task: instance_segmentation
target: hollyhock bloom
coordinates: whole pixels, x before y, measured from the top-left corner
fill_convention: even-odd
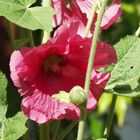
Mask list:
[[[54,28],[55,27],[61,24],[62,24],[66,21],[67,21],[71,20],[80,22],[79,21],[83,24],[84,28],[86,24],[90,14],[93,3],[94,5],[94,0],[67,0],[68,4],[65,3],[64,0],[52,0],[52,5],[55,10],[56,14],[54,17],[53,24]],[[114,1],[111,5],[107,7],[102,20],[101,27],[102,30],[107,29],[114,23],[118,20],[121,15],[122,11],[120,5],[120,0],[114,0]],[[97,13],[96,13],[94,21],[92,26],[94,27],[96,21]],[[74,18],[72,17],[73,15],[74,17]],[[69,5],[71,6],[66,6]]]
[[[107,7],[102,20],[101,27],[103,29],[108,29],[112,24],[116,22],[116,21],[121,15],[122,11],[120,7],[120,0],[114,0],[114,1],[111,5]],[[87,18],[89,18],[90,13],[93,3],[94,5],[94,0],[76,0],[76,2],[78,5],[81,11],[81,12],[86,14]],[[71,2],[75,3],[74,1]]]
[[[69,25],[64,25],[57,30],[53,38],[46,43],[39,46],[35,48],[29,48],[25,47],[19,50],[13,52],[10,62],[11,77],[20,94],[23,98],[21,105],[21,107],[25,115],[38,123],[46,123],[50,122],[54,120],[63,119],[78,119],[80,115],[80,111],[78,107],[71,103],[66,103],[59,100],[52,96],[56,94],[60,91],[64,91],[69,92],[74,86],[78,85],[82,87],[84,86],[85,77],[86,73],[89,54],[91,42],[91,38],[85,38],[83,39],[80,35],[76,35],[77,27],[74,23]],[[116,54],[113,48],[108,44],[102,42],[98,42],[97,46],[97,50],[95,58],[94,68],[96,68],[92,70],[91,84],[87,104],[87,112],[92,111],[96,106],[98,100],[110,76],[110,73],[99,73],[96,69],[116,62]]]

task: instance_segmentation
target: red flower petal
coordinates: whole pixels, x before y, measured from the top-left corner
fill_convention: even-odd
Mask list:
[[[97,44],[96,54],[95,57],[94,68],[98,69],[97,68],[105,67],[113,63],[115,64],[117,61],[117,56],[115,50],[110,44],[104,43],[100,41],[98,41]]]
[[[61,90],[65,90],[63,91],[69,92],[71,88],[77,85],[84,87],[85,75],[86,75],[87,63],[89,55],[91,40],[90,38],[84,38],[84,40],[81,36],[69,33],[71,29],[67,29],[68,32],[66,32],[66,25],[64,29],[60,28],[55,35],[55,38],[51,39],[46,43],[36,48],[28,49],[30,48],[24,48],[18,51],[14,51],[11,57],[10,63],[11,77],[21,96],[23,96],[22,105],[22,109],[26,116],[38,123],[47,123],[57,119],[77,119],[80,115],[80,111],[78,107],[71,103],[66,104],[59,101],[51,97],[53,94],[57,94]],[[96,104],[108,80],[110,75],[107,73],[99,73],[93,69],[91,80],[91,87],[89,93],[87,105],[87,112],[92,111],[96,106]],[[44,65],[46,61],[50,63],[50,56],[61,56],[62,58],[66,58],[66,63],[62,65],[57,65],[60,67],[60,71],[57,73],[51,69],[48,71],[44,71]],[[107,44],[104,50],[105,51],[106,49],[106,53],[101,51],[97,49],[97,54],[96,59],[101,59],[98,54],[107,54],[107,52],[113,52],[111,48],[109,48]],[[108,63],[110,63],[110,59],[107,59],[108,55],[102,58]],[[105,44],[99,42],[99,47],[102,48]],[[100,62],[96,60],[98,66]],[[66,34],[66,38],[62,37]],[[51,63],[51,67],[54,65]],[[54,59],[56,62],[59,61]]]
[[[74,1],[72,0],[70,1],[71,5],[71,9],[68,9],[66,6],[66,5],[63,0],[53,0],[52,4],[56,12],[56,14],[54,18],[55,27],[64,23],[67,22],[67,23],[72,22],[79,22],[80,24],[80,26],[78,27],[82,28],[78,30],[80,35],[82,33],[83,33],[89,17],[91,10],[92,6],[94,3],[94,1],[92,0],[78,0]],[[105,12],[102,20],[101,27],[103,30],[107,29],[119,19],[121,15],[122,11],[120,5],[120,0],[114,0],[114,2],[108,7],[107,8]],[[95,23],[96,21],[96,15],[95,18],[93,22],[91,31],[93,32]]]
[[[103,30],[107,29],[114,23],[119,19],[122,13],[122,11],[119,4],[114,4],[110,6],[109,6],[106,10],[103,17],[101,25],[102,29],[105,29]]]

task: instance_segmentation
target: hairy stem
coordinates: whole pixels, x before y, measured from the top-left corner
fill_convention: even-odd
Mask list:
[[[112,101],[111,104],[109,113],[107,117],[107,119],[105,123],[105,126],[103,132],[103,137],[108,138],[111,126],[114,114],[114,111],[117,98],[117,95],[113,95]]]
[[[29,140],[30,139],[28,129],[27,131],[24,135],[24,140]]]
[[[9,35],[10,41],[11,44],[13,49],[17,49],[16,48],[14,37],[13,28],[13,24],[9,21],[7,20],[8,31]]]
[[[43,124],[41,124],[40,127],[40,140],[50,140],[49,129],[49,125]]]
[[[94,17],[96,11],[98,6],[97,7],[97,2],[95,2],[95,5],[94,3],[92,8],[91,11],[88,22],[87,23],[84,34],[84,35],[82,36],[87,37],[92,24]]]
[[[72,129],[78,122],[79,121],[73,121],[73,122],[69,124],[67,128],[59,135],[57,139],[59,140],[63,140],[65,137]]]
[[[52,140],[57,140],[58,131],[61,123],[61,121],[57,121],[56,123],[55,121],[55,130],[54,131]]]
[[[138,37],[140,34],[140,24],[139,22],[139,26],[136,32],[135,33],[136,36]]]
[[[27,30],[27,32],[28,34],[30,47],[34,48],[35,47],[33,39],[32,31],[31,30]]]
[[[107,0],[104,0],[102,3],[98,16],[95,29],[94,31],[94,35],[93,36],[91,48],[90,53],[88,64],[87,74],[86,75],[85,86],[84,88],[87,95],[88,98],[89,86],[90,88],[90,82],[92,70],[93,64],[94,62],[94,58],[96,50],[96,45],[99,37],[100,27],[104,12],[105,12],[105,9],[107,4]],[[78,140],[83,140],[84,130],[86,122],[86,103],[85,105],[85,109],[81,109],[81,116],[79,124],[77,139]]]

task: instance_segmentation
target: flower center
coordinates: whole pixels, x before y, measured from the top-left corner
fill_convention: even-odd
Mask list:
[[[44,69],[45,73],[52,72],[58,74],[61,72],[61,67],[65,65],[66,64],[66,60],[63,56],[59,55],[53,55],[49,56],[45,61],[44,64],[43,68],[44,66]]]

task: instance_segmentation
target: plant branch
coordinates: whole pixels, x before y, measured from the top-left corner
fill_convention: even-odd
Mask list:
[[[92,8],[91,11],[88,22],[87,23],[84,34],[84,35],[82,36],[87,37],[92,24],[94,17],[96,11],[98,6],[97,7],[97,2],[95,2],[95,5],[94,3]]]
[[[17,49],[16,48],[14,37],[13,28],[13,24],[9,21],[7,19],[8,30],[10,41],[11,44],[13,49]]]
[[[40,127],[40,140],[50,140],[49,129],[49,123],[48,125],[44,124],[41,124]]]
[[[60,122],[59,120],[55,122],[55,128],[52,140],[56,140],[58,134],[58,130],[60,126],[61,122],[61,120]]]
[[[136,32],[135,33],[136,36],[138,37],[140,34],[140,24],[139,22],[139,26]]]
[[[63,140],[65,137],[72,129],[78,122],[79,121],[73,121],[73,122],[69,124],[67,128],[61,133],[60,134],[58,137],[58,140]]]
[[[85,92],[87,95],[88,98],[89,86],[90,88],[90,82],[92,70],[93,65],[94,61],[95,54],[96,50],[96,45],[99,37],[100,27],[104,12],[105,12],[105,9],[107,4],[107,0],[104,0],[102,3],[98,16],[96,24],[94,33],[93,37],[92,42],[90,53],[88,64],[88,67],[86,76],[85,85],[84,90],[85,88]],[[83,109],[82,107],[81,112],[81,116],[79,124],[77,139],[78,140],[83,140],[84,130],[86,122],[86,105],[85,103],[85,108]]]
[[[105,123],[105,126],[103,132],[103,137],[108,138],[111,126],[114,114],[114,111],[117,98],[117,95],[113,95],[112,101],[111,104],[109,113],[107,117],[107,119]]]
[[[35,47],[33,39],[32,31],[28,29],[27,32],[28,34],[30,47],[34,48]]]

